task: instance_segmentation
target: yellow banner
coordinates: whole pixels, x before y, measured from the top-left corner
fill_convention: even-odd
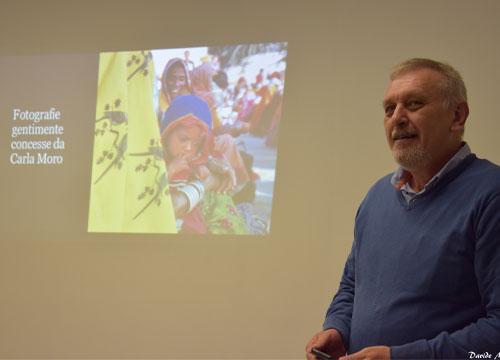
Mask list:
[[[169,192],[157,119],[153,105],[154,67],[151,53],[147,51],[104,53],[100,54],[94,145],[93,154],[91,194],[90,198],[88,232],[168,233],[177,233],[175,217]]]

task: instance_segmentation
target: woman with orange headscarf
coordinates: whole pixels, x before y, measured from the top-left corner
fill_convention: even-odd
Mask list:
[[[236,208],[230,195],[216,190],[226,190],[236,182],[233,170],[214,149],[214,140],[211,129],[212,125],[211,113],[206,102],[197,96],[189,95],[183,95],[175,98],[163,115],[161,126],[161,137],[164,150],[164,155],[175,210],[181,232],[190,233],[239,234],[246,233],[246,224]]]

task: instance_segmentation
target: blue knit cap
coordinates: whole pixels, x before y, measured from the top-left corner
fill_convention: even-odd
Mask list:
[[[182,95],[175,98],[169,106],[163,115],[161,123],[161,133],[172,123],[176,120],[189,114],[191,114],[208,126],[208,130],[212,128],[212,116],[208,104],[202,99],[193,95]]]

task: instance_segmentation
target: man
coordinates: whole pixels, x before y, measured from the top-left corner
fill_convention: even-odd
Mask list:
[[[187,49],[184,53],[184,61],[187,66],[188,70],[191,71],[195,68],[194,62],[191,60],[190,59],[190,51],[188,50]]]
[[[476,157],[462,140],[465,123],[469,113],[465,86],[459,73],[449,65],[427,59],[410,59],[397,66],[393,72],[383,101],[385,130],[388,143],[399,168],[396,172],[381,179],[369,190],[356,215],[354,243],[346,263],[339,289],[328,309],[322,331],[316,334],[306,347],[307,359],[314,359],[312,347],[342,359],[437,358],[469,358],[473,354],[491,354],[493,359],[500,350],[500,167]]]

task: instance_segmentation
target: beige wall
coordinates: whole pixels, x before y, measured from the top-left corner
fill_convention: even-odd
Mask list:
[[[0,248],[0,358],[245,358],[302,358],[305,343],[321,326],[323,315],[337,285],[352,238],[353,218],[358,204],[373,181],[395,168],[383,136],[381,102],[390,66],[408,57],[429,57],[451,62],[462,74],[469,88],[471,113],[465,136],[475,153],[500,164],[499,137],[500,29],[500,1],[270,1],[99,1],[11,1],[0,2],[0,55],[97,52],[103,50],[125,50],[288,40],[289,50],[283,119],[281,128],[272,235],[268,237],[177,238],[156,236],[86,236],[84,229],[73,229],[61,222],[61,230],[76,234],[64,240],[49,240],[42,232],[28,239],[1,229]],[[3,201],[1,218],[27,230],[34,219],[9,219],[8,202]],[[83,177],[80,185],[88,191],[88,178]],[[2,196],[9,197],[9,189],[3,189]],[[62,206],[64,202],[55,202],[49,206]]]

